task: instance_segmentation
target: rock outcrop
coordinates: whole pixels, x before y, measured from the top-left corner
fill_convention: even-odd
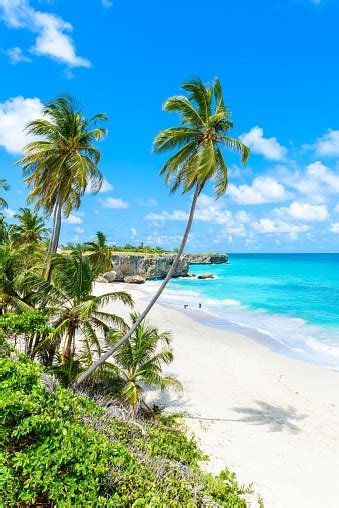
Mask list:
[[[220,264],[227,263],[228,261],[228,255],[226,254],[219,254],[215,253],[215,254],[211,253],[213,254],[185,254],[184,256],[186,259],[189,265],[204,264]]]
[[[203,273],[205,274],[201,274],[196,277],[199,279],[214,279],[214,275],[211,273]]]
[[[167,274],[175,258],[175,254],[163,254],[159,255],[147,254],[122,253],[116,254],[113,253],[111,257],[112,265],[112,271],[102,274],[97,281],[102,282],[125,282],[142,284],[146,279],[157,278],[164,278]],[[215,264],[226,263],[228,259],[227,254],[185,254],[181,258],[175,271],[173,277],[189,277],[189,265],[194,264]]]

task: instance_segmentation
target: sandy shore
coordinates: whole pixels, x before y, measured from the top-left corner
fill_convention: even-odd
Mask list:
[[[249,337],[204,325],[195,319],[189,309],[180,311],[157,304],[151,313],[149,318],[163,330],[172,330],[174,337],[173,343],[175,360],[167,372],[181,381],[185,390],[181,396],[175,394],[149,395],[153,401],[162,401],[172,410],[185,412],[187,423],[197,437],[201,447],[210,457],[207,468],[215,473],[226,467],[235,471],[241,482],[253,482],[255,489],[262,495],[266,508],[338,508],[339,501],[339,374],[329,370],[311,365],[279,355]],[[147,296],[139,286],[122,284],[97,284],[96,291],[100,293],[124,289],[132,294],[138,310],[143,310]],[[118,304],[114,304],[111,310],[125,317],[128,311]]]

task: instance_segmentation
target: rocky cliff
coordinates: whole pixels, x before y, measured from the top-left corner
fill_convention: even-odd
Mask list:
[[[104,282],[128,282],[141,283],[150,278],[164,278],[168,272],[175,258],[175,254],[152,255],[148,254],[133,254],[127,253],[125,254],[112,254],[111,258],[112,264],[112,271],[106,273],[101,276],[99,281]],[[179,261],[178,265],[174,273],[173,277],[185,277],[189,276],[189,264],[218,264],[227,262],[228,258],[225,254],[185,254]]]

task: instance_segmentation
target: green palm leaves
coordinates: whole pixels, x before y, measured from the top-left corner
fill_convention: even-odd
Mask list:
[[[113,356],[114,365],[116,366],[121,385],[121,393],[124,399],[136,410],[140,403],[145,404],[141,397],[145,388],[150,388],[164,390],[172,387],[176,389],[181,389],[180,383],[172,378],[168,377],[162,375],[162,369],[164,365],[169,365],[173,360],[173,353],[170,346],[172,338],[170,333],[166,332],[160,333],[158,329],[149,323],[145,322],[141,325],[139,325],[131,337],[117,350]],[[123,329],[110,333],[108,337],[108,341],[112,346],[125,335]],[[132,313],[131,318],[132,324],[136,323],[139,317],[138,313]]]
[[[107,239],[105,235],[100,230],[96,234],[96,240],[92,242],[86,242],[86,248],[89,253],[89,257],[92,269],[100,273],[106,272],[110,270],[112,266],[111,259],[111,250],[107,243]]]
[[[218,79],[214,80],[212,86],[207,87],[198,77],[191,81],[184,83],[182,87],[189,95],[170,97],[163,105],[163,109],[166,111],[179,113],[182,121],[182,126],[169,128],[159,132],[154,141],[153,148],[156,153],[162,153],[174,150],[178,150],[162,167],[160,174],[165,176],[165,182],[171,186],[171,193],[180,188],[184,194],[197,185],[202,189],[208,180],[214,179],[215,196],[219,198],[227,189],[227,166],[223,158],[222,149],[240,152],[243,165],[247,162],[250,152],[248,148],[240,141],[227,135],[234,125],[230,120],[230,110],[224,103],[221,85]]]
[[[17,243],[29,243],[33,244],[45,240],[49,231],[45,226],[43,219],[36,214],[31,212],[30,208],[20,208],[18,214],[13,216],[18,220],[18,224],[11,226],[10,231],[11,238]]]
[[[0,179],[0,190],[8,191],[10,188],[10,186],[9,185],[5,179]],[[0,196],[0,208],[8,208],[8,205],[6,201],[3,197]]]
[[[98,166],[101,157],[99,150],[95,147],[95,143],[103,139],[106,133],[105,129],[96,126],[98,122],[108,120],[105,114],[99,114],[88,120],[80,113],[71,97],[61,97],[47,104],[43,111],[43,118],[32,121],[25,127],[28,133],[42,139],[29,143],[24,149],[24,157],[17,162],[22,168],[25,181],[31,189],[27,202],[34,202],[36,209],[43,208],[47,217],[53,215],[53,225],[50,252],[56,252],[58,247],[62,214],[67,218],[73,209],[79,209],[81,198],[88,187],[92,192],[96,192],[100,189],[102,182],[102,176]]]

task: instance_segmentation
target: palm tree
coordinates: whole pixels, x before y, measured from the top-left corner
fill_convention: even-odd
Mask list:
[[[10,227],[10,234],[15,243],[24,243],[33,245],[47,239],[46,236],[49,231],[45,226],[43,219],[36,214],[31,212],[30,208],[20,208],[19,213],[13,216],[20,222]]]
[[[90,261],[92,270],[96,270],[99,274],[110,270],[112,266],[111,259],[111,250],[107,243],[107,239],[105,235],[100,230],[96,234],[97,240],[92,242],[87,242],[85,246],[86,250],[90,252],[89,257],[88,255]]]
[[[29,203],[35,202],[35,209],[43,208],[47,217],[53,216],[53,223],[51,239],[48,252],[47,265],[50,255],[57,251],[59,241],[62,215],[66,218],[70,216],[71,211],[79,208],[82,196],[88,187],[93,192],[98,192],[102,184],[102,175],[98,167],[101,156],[94,143],[102,139],[106,133],[106,129],[96,127],[97,121],[106,121],[108,117],[100,112],[88,121],[77,108],[73,100],[68,97],[59,97],[54,101],[47,103],[43,111],[43,118],[32,121],[25,127],[28,133],[41,139],[30,143],[24,147],[24,157],[16,163],[21,164],[26,182],[31,189],[28,199]],[[50,272],[46,277],[50,279]]]
[[[28,311],[32,310],[29,300],[30,294],[29,284],[27,282],[28,274],[24,264],[25,254],[22,247],[14,246],[13,242],[5,241],[0,244],[0,271],[1,275],[0,294],[0,315],[13,310],[17,312]]]
[[[163,153],[179,149],[162,167],[160,174],[165,176],[165,182],[170,185],[171,194],[180,188],[184,194],[193,190],[193,197],[187,224],[178,252],[168,273],[155,295],[126,335],[120,339],[117,343],[85,372],[79,378],[74,386],[85,380],[95,369],[101,365],[131,336],[142,321],[147,315],[162,293],[175,270],[186,243],[192,224],[198,197],[208,181],[214,180],[215,197],[218,198],[226,192],[228,180],[226,164],[223,157],[222,148],[240,153],[243,165],[247,162],[250,152],[248,148],[240,141],[229,136],[229,131],[233,128],[233,124],[230,120],[230,110],[224,103],[220,81],[216,78],[211,86],[206,86],[198,77],[183,84],[182,88],[188,93],[188,97],[184,96],[176,96],[169,98],[162,107],[166,111],[179,113],[182,121],[180,126],[169,128],[159,132],[155,138],[153,145],[155,153]]]
[[[169,365],[173,360],[173,353],[170,346],[172,338],[170,332],[164,332],[160,333],[158,329],[149,323],[145,322],[143,324],[139,324],[130,338],[114,353],[113,358],[118,380],[117,381],[121,391],[122,398],[133,408],[135,414],[140,404],[145,410],[150,410],[143,399],[143,395],[145,388],[157,389],[164,390],[171,387],[181,389],[180,383],[172,378],[163,376],[162,371],[163,365]],[[107,338],[109,345],[115,345],[126,333],[122,330],[117,330],[109,334]],[[130,316],[133,325],[137,322],[139,317],[138,313],[132,313]]]
[[[96,272],[91,271],[89,260],[83,254],[80,247],[68,255],[56,254],[53,258],[53,276],[49,291],[45,303],[44,311],[50,318],[54,329],[45,341],[39,345],[39,350],[50,343],[57,345],[56,350],[62,341],[61,360],[62,365],[67,366],[75,360],[76,344],[76,338],[81,339],[81,344],[86,350],[87,365],[93,361],[93,350],[100,357],[101,349],[98,333],[107,334],[112,328],[127,329],[126,323],[121,317],[102,310],[102,306],[113,301],[119,301],[132,307],[133,302],[131,296],[125,292],[113,292],[98,296],[93,295],[92,291],[96,276]]]
[[[7,191],[11,188],[10,187],[9,185],[5,179],[0,179],[0,189],[2,190]],[[8,205],[5,199],[1,197],[0,198],[0,208],[8,208]]]

